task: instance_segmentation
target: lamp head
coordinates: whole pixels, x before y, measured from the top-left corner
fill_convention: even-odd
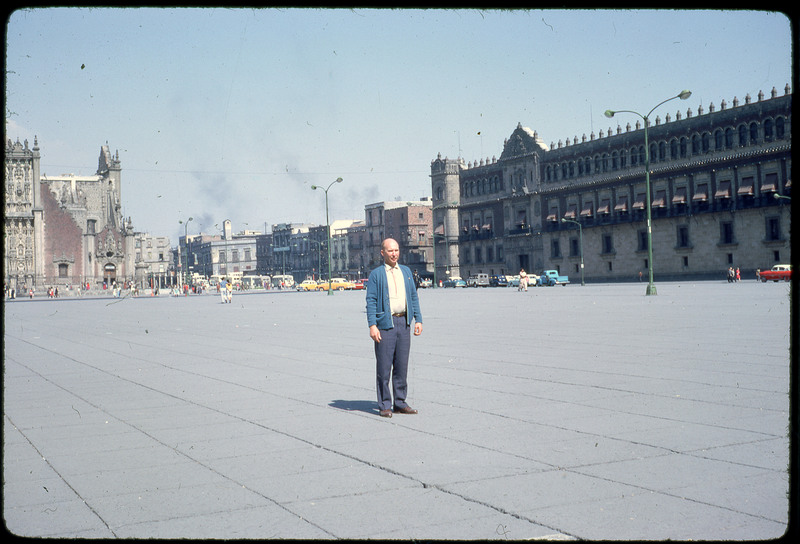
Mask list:
[[[615,114],[617,112],[610,110],[606,110],[604,113],[604,115],[608,118],[612,118]]]
[[[335,182],[340,183],[344,180],[340,177],[336,179]]]
[[[313,185],[312,184],[311,189],[315,190],[319,187],[315,185]]]
[[[688,90],[684,90],[678,95],[681,100],[685,100],[689,98],[691,96],[692,92]]]

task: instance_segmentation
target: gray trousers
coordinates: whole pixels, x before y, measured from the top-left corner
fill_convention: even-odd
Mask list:
[[[375,342],[377,395],[379,410],[392,409],[392,405],[398,408],[406,407],[408,361],[411,341],[410,327],[406,322],[406,316],[392,316],[394,328],[381,331],[381,342]]]

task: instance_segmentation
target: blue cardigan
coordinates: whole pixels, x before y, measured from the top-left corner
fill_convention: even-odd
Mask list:
[[[368,326],[376,325],[380,329],[386,330],[393,328],[390,306],[387,276],[383,264],[370,273],[366,289],[366,310]],[[406,322],[410,327],[412,319],[419,323],[423,323],[420,309],[418,296],[413,279],[411,270],[406,266],[398,264],[405,281],[406,303]]]

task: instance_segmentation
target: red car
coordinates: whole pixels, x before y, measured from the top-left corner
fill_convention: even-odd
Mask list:
[[[770,270],[760,272],[760,278],[762,282],[772,281],[777,282],[782,280],[785,281],[791,281],[792,266],[787,264],[777,264]]]
[[[366,284],[368,280],[366,279],[358,279],[353,282],[354,286],[353,289],[357,290],[361,290],[365,289]]]

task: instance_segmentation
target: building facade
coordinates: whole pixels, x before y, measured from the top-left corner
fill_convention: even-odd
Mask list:
[[[5,153],[4,196],[4,282],[7,288],[19,293],[24,289],[36,286],[42,286],[44,282],[44,226],[40,179],[40,156],[37,139],[35,137],[33,148],[29,148],[27,139],[24,144],[7,140]]]
[[[382,241],[386,238],[396,239],[400,248],[402,262],[422,277],[432,276],[433,270],[432,201],[426,198],[415,201],[387,201],[368,204],[365,208],[364,242],[360,260],[365,263],[365,273],[383,263],[380,252]]]
[[[135,281],[134,232],[130,219],[124,220],[121,211],[121,165],[118,154],[112,155],[107,145],[101,146],[98,168],[94,176],[67,174],[56,176],[40,175],[40,154],[36,140],[33,149],[8,141],[6,149],[5,207],[6,215],[5,265],[6,283],[38,288],[69,285],[110,286],[113,282],[126,283]]]
[[[791,95],[788,84],[780,96],[774,88],[770,96],[746,97],[743,104],[734,99],[732,108],[723,100],[718,110],[710,103],[707,113],[701,108],[650,120],[649,135],[653,263],[648,262],[646,221],[644,129],[639,122],[589,135],[546,146],[536,132],[519,125],[505,142],[501,156],[472,163],[438,157],[431,164],[437,280],[451,274],[466,277],[477,273],[508,274],[554,269],[573,278],[580,274],[583,259],[586,281],[630,281],[646,275],[652,263],[655,279],[722,278],[729,267],[740,268],[743,277],[754,277],[754,272],[791,259],[791,201],[781,197],[791,196]]]
[[[168,237],[162,236],[155,236],[148,233],[136,232],[134,238],[135,258],[135,283],[141,288],[163,288],[175,284],[175,273],[173,251]]]
[[[231,278],[259,274],[258,261],[258,246],[257,241],[263,234],[259,232],[243,231],[234,235],[231,220],[224,220],[221,235],[213,235],[203,234],[180,236],[177,254],[182,257],[176,259],[175,266],[181,277],[191,277],[198,275],[209,279],[213,276],[225,276]],[[185,274],[182,270],[188,266]]]

